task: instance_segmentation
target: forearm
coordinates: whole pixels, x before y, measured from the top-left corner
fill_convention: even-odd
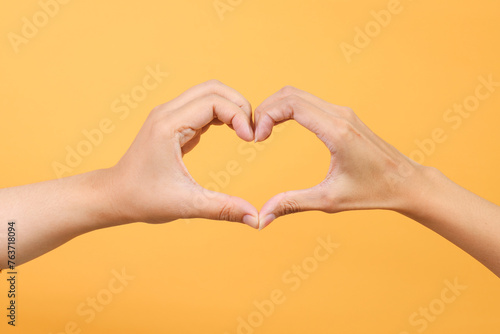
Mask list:
[[[54,180],[0,190],[0,268],[7,268],[7,224],[10,219],[16,222],[16,265],[26,262],[51,250],[79,235],[93,230],[122,223],[112,205],[108,183],[108,170],[99,170],[58,180]]]
[[[467,252],[491,270],[495,274],[500,277],[500,207],[478,196],[454,183],[436,169],[424,167],[416,183],[409,189],[405,207],[398,211],[415,220],[441,235]]]
[[[251,117],[252,113],[251,105],[241,94],[217,81],[213,80],[189,89],[174,100],[156,107],[149,115],[134,141],[120,161],[113,167],[63,179],[4,189],[0,189],[0,268],[7,268],[8,221],[13,219],[16,223],[16,266],[51,250],[79,235],[97,229],[138,221],[149,223],[163,223],[182,218],[200,218],[226,220],[245,223],[254,228],[258,228],[258,213],[254,206],[240,198],[204,189],[190,176],[181,158],[199,143],[201,134],[214,124],[224,123],[231,127],[241,139],[249,141],[254,139]]]

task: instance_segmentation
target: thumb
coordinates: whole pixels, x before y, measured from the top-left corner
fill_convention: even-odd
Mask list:
[[[276,195],[266,202],[260,211],[259,216],[259,230],[261,230],[270,224],[272,221],[281,216],[293,213],[314,210],[324,210],[327,204],[327,199],[326,192],[318,185],[308,189],[288,191]]]
[[[198,218],[203,218],[217,220],[223,220],[235,222],[240,222],[248,225],[254,228],[258,229],[258,211],[252,204],[241,198],[208,190],[200,186],[198,190],[193,195],[194,206],[195,210],[194,215]]]

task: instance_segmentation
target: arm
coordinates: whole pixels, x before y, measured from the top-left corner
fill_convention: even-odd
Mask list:
[[[331,165],[324,181],[312,188],[287,192],[276,195],[264,205],[259,214],[259,221],[261,230],[277,217],[298,211],[317,210],[332,213],[349,210],[372,209],[387,209],[396,211],[409,217],[440,234],[473,256],[500,277],[500,207],[481,198],[453,183],[434,168],[421,166],[405,156],[372,132],[349,108],[333,105],[310,94],[292,87],[286,87],[262,103],[255,111],[255,140],[260,141],[268,137],[275,123],[293,119],[316,134],[331,151]]]
[[[420,178],[420,189],[408,189],[407,198],[407,204],[397,210],[399,212],[419,222],[454,243],[479,261],[500,277],[500,207],[478,196],[454,183],[436,169],[426,168],[426,172]]]
[[[203,133],[212,125],[229,124],[241,139],[249,141],[254,138],[251,123],[251,105],[238,92],[216,81],[211,81],[191,88],[173,100],[157,107],[151,112],[128,151],[114,167],[62,179],[0,190],[0,268],[7,268],[7,222],[13,219],[16,223],[16,266],[51,250],[79,235],[94,230],[134,222],[161,223],[181,218],[202,218],[226,220],[245,223],[257,228],[258,211],[249,203],[240,198],[206,190],[196,183],[187,170],[181,157],[195,147]]]
[[[0,217],[2,223],[0,227],[0,268],[7,268],[7,224],[9,220],[15,221],[16,239],[16,266],[59,246],[77,235],[93,230],[100,226],[104,227],[116,220],[110,208],[111,204],[104,181],[107,171],[101,170],[59,180],[55,180],[5,189],[0,190]]]

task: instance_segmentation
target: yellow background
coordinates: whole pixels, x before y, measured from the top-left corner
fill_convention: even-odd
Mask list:
[[[403,9],[349,64],[338,46],[343,42],[353,44],[356,27],[364,28],[373,18],[370,12],[387,8],[388,1],[296,1],[234,0],[221,20],[211,1],[74,1],[62,6],[37,35],[15,53],[6,35],[10,32],[20,34],[23,16],[30,18],[41,9],[36,0],[5,3],[0,14],[0,115],[0,187],[8,187],[55,178],[52,162],[64,162],[66,145],[74,147],[83,139],[82,130],[96,128],[101,119],[110,118],[116,127],[71,174],[77,174],[114,165],[127,149],[151,109],[196,84],[215,78],[237,89],[255,106],[284,85],[294,85],[336,104],[351,106],[371,129],[407,155],[416,149],[415,140],[429,138],[434,127],[445,128],[448,137],[424,162],[437,167],[455,182],[500,205],[499,155],[500,88],[454,131],[443,119],[444,111],[473,93],[480,75],[500,80],[500,4],[496,1],[400,1]],[[36,333],[61,333],[69,321],[75,321],[83,333],[237,333],[238,317],[246,318],[256,309],[253,303],[268,298],[274,289],[282,290],[287,300],[253,332],[257,333],[417,333],[419,328],[409,323],[409,316],[439,297],[445,280],[457,280],[468,288],[427,326],[424,333],[498,333],[500,329],[500,280],[484,267],[455,246],[411,220],[392,212],[370,211],[329,215],[313,211],[280,218],[260,233],[240,224],[202,220],[180,221],[158,226],[135,224],[86,234],[19,268],[18,326],[13,330],[5,325],[6,290],[5,274],[0,275],[1,332]],[[242,169],[221,191],[247,199],[258,208],[277,192],[311,186],[323,179],[330,159],[324,146],[310,133],[290,121],[265,144],[245,147],[259,153],[253,158],[237,152],[241,142],[227,126],[211,129],[185,161],[196,180],[203,185],[213,181],[209,173],[224,170],[228,161],[236,160]],[[141,83],[148,66],[158,66],[170,75],[122,121],[110,108],[112,102]],[[329,237],[341,246],[293,292],[281,276],[313,254],[319,237]],[[76,311],[77,306],[106,288],[114,270],[123,269],[136,278],[88,323]]]

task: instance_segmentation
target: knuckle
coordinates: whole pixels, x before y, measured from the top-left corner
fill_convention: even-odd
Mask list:
[[[335,125],[335,132],[339,138],[343,140],[347,140],[352,138],[356,132],[350,121],[347,120],[343,118],[339,118],[334,121]]]
[[[283,96],[293,95],[297,93],[298,89],[290,85],[287,85],[282,88],[281,87],[280,94]]]
[[[354,112],[351,108],[342,106],[334,105],[332,105],[333,109],[333,110],[338,116],[343,118],[349,121],[355,121],[357,118],[356,114]]]
[[[205,83],[212,87],[222,86],[222,82],[216,79],[212,79],[208,81]]]
[[[219,220],[231,221],[235,221],[234,212],[234,206],[231,202],[227,201],[225,201],[222,206],[219,212],[218,217]]]
[[[243,103],[242,108],[242,109],[251,113],[252,109],[252,106],[250,102],[245,100]]]
[[[151,111],[150,114],[151,117],[160,117],[160,115],[164,113],[167,109],[168,111],[168,104],[166,103],[155,106]]]
[[[293,94],[291,95],[287,95],[289,96],[285,97],[285,100],[289,105],[294,106],[298,106],[302,101],[300,97],[297,95]]]
[[[213,105],[217,104],[220,100],[222,98],[218,95],[214,93],[211,93],[207,95],[202,99],[202,103],[205,104]]]
[[[159,113],[162,108],[163,105],[158,105],[154,107],[151,111],[152,115],[153,114]]]
[[[279,208],[279,212],[283,215],[285,215],[295,213],[300,211],[300,207],[299,203],[295,200],[291,198],[288,198],[285,193],[282,200],[280,201]]]
[[[352,122],[356,121],[357,117],[353,110],[351,108],[347,107],[343,107],[343,109],[344,117],[348,120]]]
[[[161,116],[163,117],[156,116],[155,118],[156,118],[152,124],[151,129],[151,133],[154,138],[166,138],[171,136],[173,131],[172,122],[169,116],[165,115]]]
[[[341,109],[345,115],[353,116],[354,115],[354,111],[351,108],[347,107],[341,107]]]
[[[157,119],[161,118],[167,114],[170,114],[175,112],[178,108],[175,103],[174,100],[173,100],[161,104],[156,106],[151,110],[150,115],[154,116]]]

